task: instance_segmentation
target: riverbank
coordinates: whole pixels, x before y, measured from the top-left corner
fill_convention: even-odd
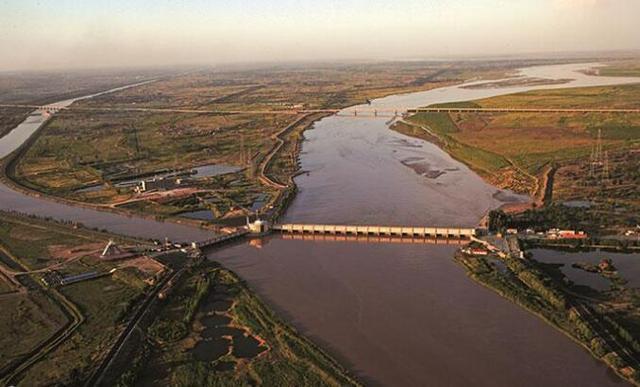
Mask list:
[[[132,366],[118,378],[111,379],[125,385],[152,385],[163,384],[202,385],[214,383],[225,384],[232,380],[261,385],[285,385],[292,382],[305,385],[354,386],[360,385],[348,372],[316,346],[300,335],[281,320],[232,272],[220,267],[215,262],[204,262],[188,270],[175,282],[167,298],[155,308],[155,320],[144,329],[145,338],[129,355]],[[163,369],[160,373],[152,370]]]
[[[614,371],[617,375],[635,385],[640,385],[640,363],[637,357],[637,352],[640,347],[634,335],[621,326],[615,313],[602,311],[601,299],[594,301],[593,295],[581,296],[577,294],[580,290],[568,291],[569,281],[565,280],[556,267],[539,263],[530,257],[524,260],[507,256],[500,257],[491,255],[488,257],[474,256],[458,251],[454,259],[465,268],[469,277],[475,281],[532,313],[560,331],[585,349],[595,358],[603,362]]]
[[[156,254],[155,260],[139,258],[100,262],[87,247],[113,240],[120,246],[141,241],[11,213],[0,213],[0,304],[12,309],[19,300],[26,315],[13,315],[11,321],[0,319],[0,336],[9,352],[0,351],[0,379],[12,383],[45,384],[51,382],[83,383],[88,377],[105,382],[119,381],[125,385],[151,385],[150,380],[200,380],[207,377],[199,371],[211,366],[220,381],[239,378],[274,385],[293,379],[333,386],[360,385],[349,373],[320,349],[281,320],[232,272],[206,260],[190,258],[178,251]],[[52,271],[68,274],[91,270],[105,271],[112,274],[65,286],[46,287],[41,282]],[[228,334],[234,338],[215,365],[201,358],[213,355],[202,350],[225,340]],[[136,325],[146,338],[127,333],[132,315],[139,313],[141,308],[150,309]],[[162,374],[145,372],[146,366],[166,358],[171,360],[162,366]],[[18,289],[5,288],[5,275],[19,278]],[[87,252],[66,262],[61,261],[63,247],[71,253]],[[186,360],[181,366],[174,366],[177,356]],[[16,318],[25,319],[19,328],[15,327]],[[27,329],[33,324],[42,324],[38,330]],[[112,362],[129,366],[108,367]],[[115,340],[126,333],[128,338],[124,341]],[[152,268],[161,269],[152,275],[148,272]],[[181,350],[185,345],[192,349],[186,353]],[[119,346],[115,352],[110,349],[115,345]]]
[[[4,158],[0,160],[0,182],[16,192],[36,198],[43,198],[51,202],[93,210],[112,213],[122,215],[129,217],[135,217],[162,222],[166,221],[216,231],[217,228],[207,223],[185,218],[180,218],[164,217],[136,212],[117,207],[98,205],[47,194],[32,187],[22,184],[21,180],[17,179],[15,176],[16,165],[24,154],[36,140],[49,121],[45,121],[27,140],[14,151]]]

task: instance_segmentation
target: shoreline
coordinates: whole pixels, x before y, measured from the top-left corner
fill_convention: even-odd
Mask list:
[[[453,256],[454,261],[464,268],[467,276],[476,283],[518,306],[533,315],[539,318],[548,325],[552,327],[559,332],[587,351],[594,360],[600,362],[624,381],[636,386],[640,386],[640,382],[632,379],[632,377],[623,375],[620,369],[609,364],[604,358],[611,353],[618,354],[612,350],[599,357],[589,345],[561,326],[553,321],[542,313],[533,309],[531,306],[519,301],[518,297],[499,288],[484,280],[469,266],[465,264],[465,260],[460,258],[460,251],[458,250]],[[571,321],[570,312],[576,307],[572,306],[566,310],[569,314],[565,321]],[[563,289],[562,294],[567,294]]]
[[[615,373],[620,379],[633,385],[640,386],[640,382],[634,380],[632,376],[625,375],[621,370],[607,361],[605,357],[611,353],[618,354],[614,350],[599,357],[589,345],[539,311],[535,310],[529,305],[519,300],[517,296],[506,291],[481,278],[471,267],[465,264],[465,260],[460,258],[461,251],[457,250],[454,254],[453,260],[465,269],[467,277],[476,283],[518,306],[560,332],[589,353],[591,357]],[[526,210],[545,205],[550,203],[552,199],[554,176],[559,166],[549,163],[543,169],[540,176],[536,176],[536,186],[535,193],[529,196],[530,200],[525,203],[504,203],[498,207],[490,210],[479,220],[478,227],[486,227],[489,213],[496,210],[515,213],[522,212]],[[447,150],[447,140],[425,127],[408,121],[402,120],[389,126],[388,129],[402,134],[430,142],[437,146],[451,157],[467,166],[478,175],[487,183],[493,185],[482,171],[478,171],[472,164],[460,159]],[[424,131],[424,135],[415,135],[393,127],[398,123]],[[566,321],[571,322],[570,318],[566,317]],[[561,290],[562,294],[566,294],[565,290]],[[570,307],[567,313],[575,307]]]
[[[278,194],[262,208],[272,205],[275,210],[272,216],[274,220],[282,216],[297,193],[297,187],[293,179],[302,172],[299,167],[300,144],[304,141],[304,132],[309,129],[317,122],[332,115],[327,113],[308,113],[301,116],[272,136],[276,141],[270,152],[265,155],[259,164],[259,173],[258,180],[263,184],[279,190]],[[186,218],[174,215],[157,215],[133,211],[123,208],[97,204],[66,198],[52,194],[46,193],[21,183],[15,176],[15,169],[22,156],[32,147],[55,115],[45,120],[28,138],[13,151],[0,161],[0,182],[6,185],[10,189],[27,196],[48,200],[55,203],[129,217],[188,226],[216,232],[225,226],[225,218],[217,223]],[[285,185],[275,182],[269,177],[267,172],[269,165],[286,143],[282,137],[306,119],[315,115],[319,115],[307,123],[300,129],[300,137],[293,156],[296,161],[296,170],[288,176],[289,184]],[[429,87],[430,83],[419,87],[413,86],[404,91],[389,90],[390,95],[385,93],[375,98],[384,98],[389,96],[407,94],[432,90],[443,86]],[[161,79],[153,79],[117,87],[116,89],[134,87]],[[363,103],[351,103],[338,109],[343,110],[363,105]],[[114,91],[113,88],[109,90],[88,95],[86,98]],[[444,86],[449,86],[465,83],[461,82],[448,83]],[[86,99],[80,95],[79,99]]]

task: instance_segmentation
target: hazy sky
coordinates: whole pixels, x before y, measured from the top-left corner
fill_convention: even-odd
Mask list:
[[[358,59],[412,59],[547,52],[622,49],[640,49],[640,31],[637,26],[640,10],[640,0],[290,0],[121,0],[103,1],[81,0],[0,0],[0,70],[139,65],[191,64],[266,61]]]

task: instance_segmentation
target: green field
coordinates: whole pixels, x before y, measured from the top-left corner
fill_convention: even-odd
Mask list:
[[[636,60],[626,60],[624,61],[619,61],[610,63],[605,67],[599,69],[599,74],[605,76],[615,76],[632,77],[636,77],[640,76],[640,61]]]
[[[44,272],[15,276],[27,285],[0,297],[0,308],[8,313],[0,313],[0,371],[12,362],[30,359],[34,355],[39,355],[38,359],[21,372],[13,375],[12,381],[27,385],[48,385],[53,383],[74,384],[86,378],[122,328],[126,317],[148,285],[143,281],[150,276],[133,266],[120,269],[108,277],[81,282],[58,289],[46,288],[40,284]],[[95,271],[106,272],[115,267],[120,266],[121,262],[100,261],[88,254],[112,239],[119,243],[138,244],[138,241],[32,218],[2,212],[0,218],[0,247],[4,250],[1,268],[9,273],[48,268],[54,268],[64,276]],[[46,341],[55,338],[68,329],[73,329],[69,337],[54,347],[43,346]]]
[[[465,163],[497,186],[535,195],[541,188],[542,175],[551,167],[574,164],[589,157],[598,137],[601,132],[603,148],[612,154],[636,148],[640,142],[640,114],[562,113],[544,114],[524,113],[420,113],[408,118],[408,122],[428,129],[438,137],[444,148],[456,158]],[[451,107],[498,107],[547,108],[551,107],[570,108],[583,108],[606,107],[618,108],[637,107],[640,102],[640,85],[619,86],[535,91],[447,105]],[[398,125],[396,129],[411,135],[421,131]]]
[[[173,108],[203,110],[240,110],[248,113],[232,115],[109,111],[66,111],[53,117],[35,140],[8,172],[11,178],[28,188],[47,194],[101,206],[117,207],[123,210],[165,217],[177,217],[191,211],[210,211],[214,222],[223,223],[229,218],[241,218],[248,208],[266,195],[269,203],[279,204],[288,196],[276,187],[261,183],[258,172],[276,142],[273,136],[299,117],[291,115],[274,115],[250,113],[256,110],[275,110],[341,108],[386,95],[431,89],[462,82],[470,78],[499,78],[518,66],[547,62],[488,61],[484,62],[455,62],[369,63],[345,65],[281,66],[233,71],[199,71],[162,78],[155,82],[77,102],[74,106],[81,108]],[[188,171],[193,168],[211,164],[236,166],[244,170],[229,176],[197,179],[185,184],[190,189],[160,197],[149,197],[134,194],[132,187],[117,186],[124,179],[142,179],[170,171]],[[302,131],[309,125],[310,121],[286,136],[285,144],[265,170],[275,182],[287,182],[298,171],[297,156]],[[478,160],[486,159],[487,154],[478,154]],[[459,152],[478,153],[465,148]],[[33,98],[41,94],[32,90]]]

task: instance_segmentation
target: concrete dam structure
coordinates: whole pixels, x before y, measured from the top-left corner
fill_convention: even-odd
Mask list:
[[[465,238],[445,238],[415,237],[382,236],[344,235],[316,234],[282,233],[280,237],[284,240],[296,240],[320,242],[350,242],[372,244],[380,243],[381,244],[408,244],[431,245],[456,245],[460,246],[468,244],[469,240]]]
[[[476,229],[472,228],[444,227],[415,227],[393,226],[342,225],[302,224],[273,224],[272,230],[285,233],[298,234],[314,234],[337,235],[366,236],[381,236],[402,237],[425,238],[450,238],[469,239],[476,235]]]

